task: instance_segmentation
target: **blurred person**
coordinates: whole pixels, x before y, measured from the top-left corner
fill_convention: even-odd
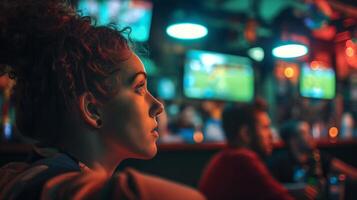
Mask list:
[[[234,199],[269,199],[273,200],[284,199],[293,199],[282,185],[274,179],[263,162],[264,158],[272,153],[273,148],[272,143],[270,123],[270,119],[267,113],[267,107],[264,101],[259,99],[252,105],[247,105],[240,107],[233,107],[225,109],[223,113],[223,129],[227,138],[228,147],[214,156],[206,167],[199,183],[199,190],[210,200],[223,199],[227,200]]]
[[[203,131],[205,139],[205,141],[223,141],[226,139],[225,138],[222,127],[222,114],[224,107],[225,103],[224,102],[216,101],[207,101],[209,100],[202,102],[202,108],[205,114],[203,126]]]
[[[170,119],[165,109],[157,118],[158,124],[158,130],[160,135],[159,140],[158,142],[163,143],[178,143],[183,142],[183,139],[179,136],[175,134],[172,134],[170,130],[169,129],[169,123]],[[160,101],[163,103],[164,105],[164,101]]]
[[[187,103],[182,103],[179,108],[179,111],[176,118],[170,122],[169,127],[169,129],[171,133],[180,137],[184,140],[182,141],[190,142],[194,142],[193,139],[193,135],[195,131],[199,130],[202,123],[201,121],[202,121],[198,115],[196,108],[194,106]]]
[[[323,152],[320,152],[312,135],[310,126],[306,121],[292,120],[283,124],[280,130],[280,136],[286,145],[287,151],[281,151],[269,160],[269,167],[274,176],[282,183],[305,183],[315,185],[319,193],[320,198],[325,198],[328,191],[325,191],[325,185],[329,175],[337,173],[346,175],[348,179],[356,180],[357,176],[357,169],[347,164],[342,161]]]
[[[195,109],[193,106],[186,103],[180,104],[176,118],[172,120],[169,126],[170,131],[177,134],[178,133],[179,133],[181,129],[193,129],[195,128],[195,124],[194,120],[196,113]]]
[[[157,117],[163,110],[163,106],[147,89],[147,75],[140,59],[133,51],[124,35],[127,29],[119,31],[113,27],[93,26],[90,17],[81,17],[63,0],[5,0],[0,2],[0,62],[2,74],[7,74],[17,82],[13,91],[16,101],[16,124],[23,136],[35,142],[33,156],[26,162],[10,163],[0,169],[0,199],[204,199],[199,193],[187,187],[152,176],[142,174],[131,169],[115,174],[116,167],[126,158],[151,159],[157,152],[156,141],[158,137]]]

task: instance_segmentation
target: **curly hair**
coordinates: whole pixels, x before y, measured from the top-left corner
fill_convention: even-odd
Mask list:
[[[16,100],[16,125],[22,134],[38,140],[44,143],[52,143],[60,136],[59,130],[66,116],[75,112],[73,108],[79,95],[86,91],[92,93],[94,97],[101,102],[105,102],[118,92],[118,77],[113,75],[121,68],[121,63],[129,58],[132,52],[128,40],[122,35],[128,32],[128,28],[118,31],[114,26],[98,27],[92,25],[90,17],[82,17],[70,6],[64,0],[3,0],[0,4],[0,51],[0,58],[1,74],[8,73],[10,77],[15,78],[16,84],[13,92]]]

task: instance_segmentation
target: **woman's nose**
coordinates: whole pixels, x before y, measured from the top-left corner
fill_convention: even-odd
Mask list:
[[[159,100],[152,96],[153,100],[153,104],[150,110],[150,117],[155,117],[162,113],[164,109],[164,107],[163,102],[162,104]]]

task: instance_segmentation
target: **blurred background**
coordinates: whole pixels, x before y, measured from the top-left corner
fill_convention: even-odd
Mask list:
[[[220,113],[225,104],[247,104],[259,96],[267,101],[274,128],[278,127],[280,123],[289,119],[300,119],[308,121],[312,125],[314,138],[350,138],[354,136],[353,124],[357,112],[357,2],[350,0],[337,1],[315,0],[188,0],[121,1],[117,0],[79,0],[73,2],[79,11],[96,19],[96,25],[115,23],[121,28],[129,25],[132,29],[130,37],[135,43],[136,50],[142,59],[149,75],[149,90],[166,104],[166,116],[161,117],[163,142],[182,140],[186,142],[196,142],[223,141],[224,137],[219,129]],[[201,135],[193,137],[194,132]]]
[[[130,37],[147,70],[149,90],[165,104],[167,110],[159,118],[160,130],[159,155],[151,161],[126,161],[123,167],[130,166],[195,186],[204,165],[211,155],[225,146],[225,139],[221,127],[221,114],[224,107],[231,104],[246,104],[259,97],[268,102],[276,150],[284,147],[279,141],[278,127],[285,121],[292,119],[306,120],[311,126],[313,136],[319,143],[319,147],[326,150],[357,168],[357,159],[352,155],[357,149],[357,128],[355,121],[357,114],[357,1],[352,0],[169,0],[140,1],[136,0],[71,0],[72,4],[84,15],[92,16],[95,20],[96,25],[117,24],[120,29],[130,25],[132,29]],[[17,144],[18,139],[14,123],[15,115],[10,96],[12,81],[6,77],[1,77],[0,83],[1,93],[1,165],[12,158],[24,158],[29,147]]]

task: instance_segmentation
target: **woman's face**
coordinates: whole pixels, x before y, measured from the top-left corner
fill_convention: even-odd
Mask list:
[[[143,65],[139,58],[133,53],[129,60],[125,61],[117,75],[119,91],[111,100],[103,105],[102,114],[103,124],[102,129],[105,136],[106,142],[114,148],[116,152],[122,154],[119,156],[124,156],[134,158],[148,159],[153,157],[157,153],[156,141],[159,135],[157,129],[158,124],[156,118],[163,110],[163,105],[155,98],[151,94],[147,89],[147,79],[145,70]]]

